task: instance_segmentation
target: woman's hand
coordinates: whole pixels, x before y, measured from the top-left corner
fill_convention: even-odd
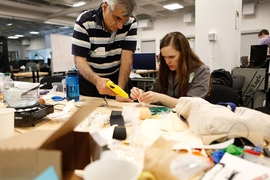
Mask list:
[[[155,103],[159,102],[159,96],[160,94],[156,92],[150,91],[146,91],[148,92],[141,93],[141,94],[138,98],[139,101],[145,103],[149,104],[151,103]]]
[[[133,87],[131,90],[130,97],[134,100],[138,100],[138,98],[141,97],[139,96],[145,92],[143,90],[136,87]]]

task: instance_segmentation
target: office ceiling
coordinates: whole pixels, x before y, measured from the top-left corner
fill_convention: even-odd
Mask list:
[[[0,0],[0,35],[7,37],[17,35],[25,35],[21,39],[26,38],[30,39],[39,36],[43,36],[49,34],[58,34],[71,35],[73,31],[73,25],[76,18],[80,13],[86,10],[96,8],[101,4],[102,0],[84,0],[86,4],[79,7],[74,7],[71,5],[82,0]],[[138,5],[136,15],[138,19],[149,19],[153,21],[156,19],[177,16],[188,13],[195,13],[195,0],[176,0],[172,1],[162,0],[137,0]],[[185,7],[183,9],[171,11],[163,8],[163,5],[171,3],[169,2],[177,2]],[[243,0],[243,4],[253,3],[263,2],[259,0]],[[28,33],[31,31],[38,31],[39,35],[32,35]],[[12,23],[12,25],[8,26],[6,25]],[[270,0],[262,0],[264,2]]]

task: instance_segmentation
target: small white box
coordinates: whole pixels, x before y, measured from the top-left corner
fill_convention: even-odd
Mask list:
[[[183,22],[190,23],[190,22],[194,22],[194,18],[193,13],[187,13],[189,14],[184,14],[183,17]]]
[[[21,42],[22,45],[26,46],[30,46],[30,44],[31,44],[29,39],[23,39]]]
[[[148,28],[152,27],[152,21],[151,23],[150,19],[142,19],[144,20],[139,20],[138,23],[138,28]]]
[[[253,3],[249,3],[251,4],[245,4],[243,5],[243,9],[242,12],[243,10],[243,15],[254,15],[255,13],[255,4]]]
[[[216,33],[212,32],[209,32],[208,35],[208,40],[211,41],[216,41]]]

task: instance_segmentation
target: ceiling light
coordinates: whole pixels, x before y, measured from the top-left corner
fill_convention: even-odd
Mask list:
[[[28,33],[32,34],[39,34],[39,32],[34,31],[32,31]]]
[[[80,1],[75,3],[74,2],[73,7],[77,7],[87,4],[83,1]]]
[[[24,37],[24,35],[14,35],[17,37]]]
[[[171,4],[163,6],[165,8],[171,10],[179,9],[183,8],[183,6],[179,4],[175,3],[173,4]]]
[[[8,23],[8,24],[5,25],[7,26],[12,26],[13,24],[12,23]]]
[[[20,37],[13,36],[9,36],[8,39],[18,39]]]

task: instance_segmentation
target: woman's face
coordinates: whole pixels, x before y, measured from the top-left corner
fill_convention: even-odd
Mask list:
[[[180,51],[179,51],[172,47],[174,46],[168,45],[170,46],[164,47],[161,49],[161,53],[164,58],[166,63],[170,69],[172,71],[176,71],[178,70],[179,60],[181,56],[181,55]]]

